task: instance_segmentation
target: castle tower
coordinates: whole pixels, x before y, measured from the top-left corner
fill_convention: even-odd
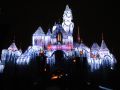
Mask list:
[[[102,41],[101,45],[100,50],[108,51],[108,49],[104,40],[103,33],[102,34]]]
[[[93,43],[93,45],[92,45],[90,54],[91,58],[97,58],[97,55],[98,57],[100,47],[99,46],[97,43]]]
[[[45,42],[44,38],[45,40],[45,33],[44,33],[42,28],[40,27],[38,27],[38,28],[34,34],[33,33],[32,42],[33,47],[34,46],[43,47]]]
[[[102,39],[101,46],[99,52],[101,58],[104,58],[105,55],[109,55],[109,49],[108,49],[104,40],[103,33],[102,34]]]
[[[56,31],[56,26],[57,28],[56,23],[55,21],[53,28],[52,27],[52,31],[53,33],[55,29]]]
[[[73,32],[74,24],[72,21],[73,17],[72,15],[72,12],[68,5],[67,4],[63,15],[63,21],[62,26],[64,30],[68,33],[69,31],[72,35]]]
[[[15,42],[14,42],[9,46],[8,50],[14,51],[18,51],[17,47],[16,46]]]

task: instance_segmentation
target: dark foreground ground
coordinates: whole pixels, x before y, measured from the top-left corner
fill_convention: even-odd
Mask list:
[[[38,57],[38,61],[34,61],[30,63],[30,65],[26,66],[28,65],[19,66],[12,63],[11,62],[7,63],[6,64],[4,71],[1,75],[0,73],[0,90],[110,90],[119,90],[120,84],[119,86],[120,80],[120,76],[119,65],[116,64],[115,69],[113,70],[109,69],[106,67],[100,69],[94,72],[90,72],[89,67],[86,62],[86,59],[82,59],[85,61],[81,61],[73,63],[74,62],[67,62],[67,63],[63,61],[64,62],[60,62],[50,69],[49,65],[46,65],[44,61],[39,61],[39,59]],[[53,76],[58,76],[60,77],[56,79],[52,79]],[[77,58],[76,59],[77,61]]]

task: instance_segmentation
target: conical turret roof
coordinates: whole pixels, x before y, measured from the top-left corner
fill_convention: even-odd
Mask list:
[[[103,39],[101,45],[100,50],[109,50],[106,45],[105,41]]]
[[[9,46],[8,50],[17,51],[18,50],[14,42]]]
[[[46,35],[51,35],[51,32],[49,28],[48,31]]]
[[[45,35],[45,33],[44,33],[42,28],[40,27],[42,26],[38,27],[38,29],[36,31],[33,35],[34,36]]]
[[[97,52],[100,48],[98,44],[97,43],[93,43],[92,48],[91,46],[91,50],[97,50]]]
[[[23,53],[22,52],[22,49],[20,47],[19,52]]]
[[[79,47],[82,48],[87,46],[82,42],[81,42]]]
[[[70,11],[68,10],[72,11],[71,10],[67,4],[65,10],[66,11]]]

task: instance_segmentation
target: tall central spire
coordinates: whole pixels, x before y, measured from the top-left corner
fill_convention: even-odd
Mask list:
[[[65,20],[67,16],[69,18],[71,22],[72,18],[73,19],[72,15],[72,11],[67,4],[63,15],[63,20]],[[66,17],[65,18],[65,16],[66,16]]]
[[[69,31],[72,35],[73,32],[74,24],[72,21],[73,20],[72,11],[67,4],[63,15],[63,19],[62,26],[64,30],[68,33]]]
[[[66,11],[71,11],[71,10],[67,4],[65,10]]]

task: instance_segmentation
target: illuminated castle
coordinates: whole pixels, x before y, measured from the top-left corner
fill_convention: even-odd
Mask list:
[[[45,34],[40,26],[39,28],[38,26],[38,28],[34,34],[33,33],[32,41],[32,45],[35,47],[44,48],[44,47],[48,49],[46,50],[55,50],[59,49],[66,50],[71,50],[73,47],[73,38],[72,34],[73,34],[74,23],[72,21],[72,14],[71,10],[67,5],[63,15],[63,21],[62,26],[60,23],[56,24],[56,22],[52,29],[52,33],[49,28],[48,32]],[[68,47],[69,46],[71,47]]]
[[[18,50],[15,44],[15,42],[12,43],[8,49],[4,49],[2,50],[0,66],[2,71],[3,68],[5,60],[6,62],[13,61],[20,65],[23,64],[28,64],[29,66],[29,62],[35,58],[35,57],[40,55],[40,53],[44,54],[47,58],[46,59],[46,63],[52,65],[56,63],[55,61],[55,57],[54,52],[58,50],[60,50],[64,52],[64,57],[67,61],[68,60],[72,58],[77,57],[83,58],[84,57],[86,58],[88,63],[90,66],[92,71],[101,67],[99,66],[110,65],[111,68],[111,70],[116,62],[116,60],[114,57],[110,52],[105,43],[104,39],[102,37],[102,42],[100,47],[97,43],[93,43],[92,47],[90,48],[86,46],[83,42],[79,43],[75,43],[73,40],[73,34],[74,24],[72,21],[73,17],[72,16],[72,12],[68,5],[67,5],[63,15],[63,20],[62,24],[60,23],[55,23],[51,31],[50,28],[46,34],[45,34],[42,28],[40,27],[38,27],[38,28],[34,34],[33,33],[32,40],[32,46],[29,46],[27,50],[26,50],[23,54],[21,50]],[[79,31],[78,34],[78,41],[80,41]]]

